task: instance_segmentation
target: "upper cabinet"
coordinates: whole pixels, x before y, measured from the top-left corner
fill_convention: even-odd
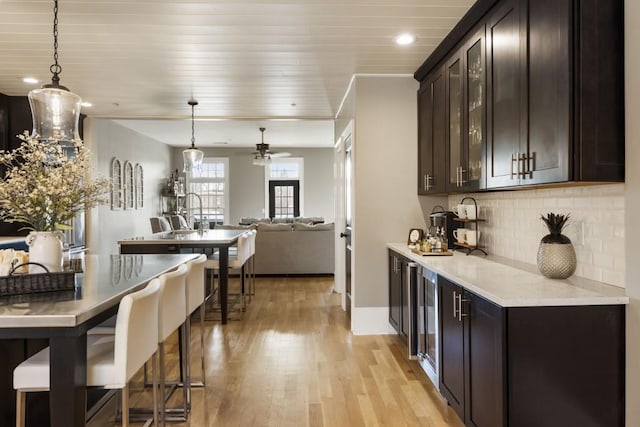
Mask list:
[[[424,147],[423,135],[430,135],[431,151],[436,152],[436,145],[442,145],[446,154],[446,192],[467,191],[578,181],[591,182],[616,182],[624,179],[623,1],[600,2],[593,0],[488,0],[477,2],[445,41],[414,75],[421,81],[433,70],[444,68],[446,105],[443,111],[447,125],[444,137],[434,138],[435,133],[421,127],[419,147]],[[420,106],[420,123],[423,123],[422,111],[428,111],[436,117],[436,104]],[[420,165],[431,160],[420,155]]]
[[[444,68],[440,67],[429,75],[421,84],[418,94],[418,116],[419,138],[418,157],[419,161],[418,190],[419,194],[437,194],[444,193],[446,188],[446,170],[445,165],[446,157],[444,141],[447,127],[445,109],[445,83]]]
[[[522,82],[526,80],[526,69],[522,63],[525,46],[522,30],[523,25],[519,0],[502,1],[492,12],[487,21],[488,61],[487,71],[488,107],[487,180],[487,186],[490,188],[517,184],[519,178],[522,153],[526,152],[526,93]]]

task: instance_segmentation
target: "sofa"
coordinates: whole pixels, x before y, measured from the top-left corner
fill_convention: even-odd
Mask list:
[[[255,272],[259,275],[315,275],[334,274],[335,237],[334,232],[335,227],[333,223],[321,223],[313,224],[308,222],[276,223],[259,222],[247,225],[220,225],[215,227],[219,229],[248,229],[255,228],[258,232],[256,237]]]

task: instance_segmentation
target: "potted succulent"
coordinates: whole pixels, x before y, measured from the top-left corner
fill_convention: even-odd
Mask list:
[[[562,233],[571,215],[549,213],[545,216],[541,216],[550,233],[543,237],[540,243],[537,255],[537,267],[544,276],[555,279],[566,279],[575,273],[577,262],[575,251],[571,241],[567,236]]]

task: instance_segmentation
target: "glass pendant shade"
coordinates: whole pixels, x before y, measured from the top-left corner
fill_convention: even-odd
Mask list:
[[[33,126],[32,137],[38,136],[38,139],[42,141],[54,141],[64,145],[73,145],[73,141],[79,141],[80,139],[78,128],[79,117],[81,108],[81,98],[76,94],[67,90],[57,87],[45,87],[39,89],[35,89],[29,92],[28,97],[32,115]]]
[[[183,172],[188,173],[199,169],[202,163],[204,155],[203,151],[199,150],[195,148],[188,148],[183,151],[183,157],[184,167]]]
[[[199,150],[195,147],[195,126],[194,107],[199,104],[196,100],[192,99],[187,102],[191,107],[191,147],[184,150],[183,153],[183,160],[184,164],[183,173],[189,173],[195,170],[200,170],[203,160],[204,155],[203,151]]]

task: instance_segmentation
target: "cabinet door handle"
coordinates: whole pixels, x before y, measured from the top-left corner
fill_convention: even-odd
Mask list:
[[[523,169],[523,178],[527,178],[527,174],[529,178],[533,178],[533,172],[535,169],[535,160],[536,154],[537,153],[533,152],[528,155],[524,154],[522,155]]]
[[[464,180],[464,173],[467,173],[467,170],[463,169],[462,165],[460,168],[460,186],[463,186],[467,181]]]
[[[430,183],[433,181],[433,177],[429,174],[428,174],[426,175],[425,176],[425,189],[428,191],[432,189],[433,188],[433,184]]]
[[[514,175],[519,177],[520,165],[520,156],[519,152],[514,153],[516,154],[512,154],[511,158],[510,169],[510,179],[514,179]],[[514,172],[514,163],[516,163],[517,171],[518,172]]]
[[[393,258],[393,272],[396,273],[397,273],[397,258],[395,255]]]
[[[456,291],[453,291],[453,318],[456,319],[458,318],[457,310],[458,308],[456,301],[458,297]]]
[[[461,322],[463,321],[462,317],[468,317],[469,315],[467,312],[466,314],[462,312],[462,304],[463,302],[467,302],[471,301],[468,299],[464,299],[462,298],[462,294],[460,294],[458,298],[458,321]]]

